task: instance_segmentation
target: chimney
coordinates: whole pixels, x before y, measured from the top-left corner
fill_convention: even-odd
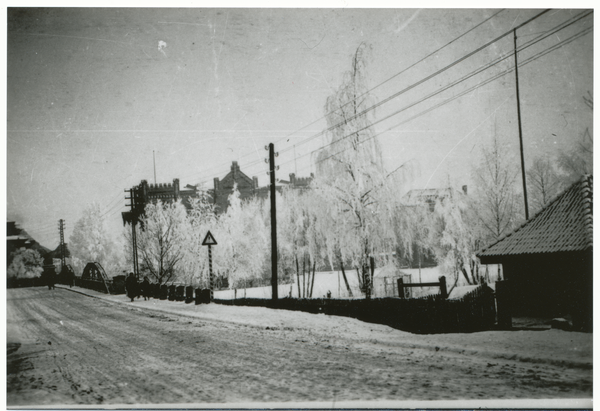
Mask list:
[[[176,178],[173,180],[173,184],[174,198],[176,202],[179,197],[180,188],[179,185],[179,180],[180,179]]]
[[[231,167],[232,175],[234,183],[237,181],[237,172],[239,171],[239,167],[237,161],[233,161]]]

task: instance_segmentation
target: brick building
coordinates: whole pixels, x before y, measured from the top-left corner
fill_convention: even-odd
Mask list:
[[[153,203],[159,200],[166,204],[181,199],[182,203],[187,209],[191,209],[191,199],[198,197],[198,189],[194,186],[186,185],[184,189],[180,189],[179,179],[175,178],[172,183],[168,183],[148,184],[147,180],[142,180],[138,186],[133,187],[130,191],[132,204],[133,204],[132,210],[122,213],[123,223],[131,223],[135,215],[139,216],[144,215],[145,206],[150,203]]]
[[[222,179],[214,178],[214,188],[208,191],[213,200],[218,214],[226,212],[228,205],[228,199],[233,191],[234,184],[237,183],[237,187],[240,194],[240,199],[243,200],[256,197],[267,199],[269,196],[269,186],[258,187],[258,178],[255,176],[251,178],[241,171],[237,161],[233,161],[230,172]],[[289,181],[285,180],[279,180],[279,185],[275,186],[277,190],[281,191],[283,187],[289,186],[295,189],[307,189],[315,176],[311,173],[310,177],[298,178],[291,172]]]

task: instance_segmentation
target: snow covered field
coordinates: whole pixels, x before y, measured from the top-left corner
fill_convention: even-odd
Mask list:
[[[316,272],[312,298],[325,298],[328,292],[331,292],[331,298],[350,298],[342,276],[341,271]],[[262,287],[232,290],[221,290],[214,293],[215,298],[221,299],[248,298],[271,298],[272,291],[270,286]],[[437,282],[439,278],[442,274],[439,267],[426,268],[400,269],[402,273],[410,274],[413,283],[422,282]],[[278,294],[280,298],[288,296],[298,298],[298,280],[294,276],[294,284],[278,285]],[[363,298],[359,288],[356,270],[350,270],[345,272],[354,297]],[[418,297],[424,295],[439,293],[439,288],[435,287],[427,287],[422,289],[416,288],[412,288],[413,297]],[[490,276],[492,281],[489,285],[493,288],[493,282],[497,279],[496,266],[490,266]],[[385,268],[377,268],[375,271],[376,285],[378,276],[385,275],[384,270],[390,271]],[[450,296],[451,298],[464,290],[456,289],[455,294]],[[301,274],[300,279],[301,289],[304,279]],[[377,295],[376,289],[375,298],[384,295]],[[448,284],[449,291],[452,284]]]

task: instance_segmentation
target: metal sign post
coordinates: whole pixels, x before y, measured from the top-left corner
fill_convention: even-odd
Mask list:
[[[211,245],[217,245],[216,241],[209,230],[202,244],[204,246],[208,246],[209,269],[210,292],[210,300],[212,303],[214,296],[213,280],[212,263],[212,258]]]

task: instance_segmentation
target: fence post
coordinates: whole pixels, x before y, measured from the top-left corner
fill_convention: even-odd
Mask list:
[[[504,329],[511,329],[512,327],[511,298],[510,283],[506,280],[502,281],[496,281],[496,301],[497,323],[499,328]]]
[[[398,289],[399,298],[404,298],[404,292],[403,277],[402,279],[401,277],[397,279]]]
[[[439,276],[440,289],[440,293],[443,299],[447,299],[448,297],[446,281],[446,277],[445,276],[441,276],[440,278]]]

